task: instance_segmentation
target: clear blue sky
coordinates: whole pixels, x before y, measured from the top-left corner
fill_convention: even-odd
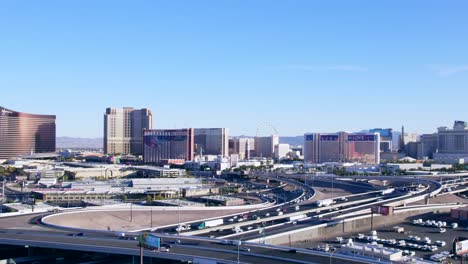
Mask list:
[[[454,119],[467,120],[468,76],[468,1],[432,1],[428,0],[374,1],[255,0],[243,1],[225,0],[107,1],[103,0],[31,1],[0,1],[0,105],[19,111],[57,115],[57,136],[102,137],[104,108],[128,106],[152,108],[156,128],[191,127],[229,127],[234,135],[271,132],[263,123],[275,124],[281,135],[300,135],[305,132],[346,130],[353,131],[375,127],[406,127],[407,131],[430,132],[443,125],[451,126]]]

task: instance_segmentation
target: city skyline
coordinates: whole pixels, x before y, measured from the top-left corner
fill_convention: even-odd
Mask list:
[[[267,1],[235,2],[223,1],[121,3],[117,6],[110,1],[87,1],[59,3],[43,1],[25,6],[15,2],[0,3],[0,23],[10,26],[0,29],[4,40],[0,45],[1,71],[0,86],[7,90],[2,96],[2,106],[26,113],[52,114],[57,116],[57,136],[92,138],[102,137],[102,115],[107,107],[151,108],[154,112],[154,128],[229,127],[231,135],[267,135],[273,132],[265,123],[273,124],[282,136],[298,136],[308,132],[345,130],[353,132],[376,127],[391,127],[397,132],[403,124],[407,131],[418,133],[435,133],[438,126],[450,126],[454,120],[467,120],[464,115],[468,76],[467,29],[468,19],[464,13],[468,6],[466,2],[407,1],[385,2],[362,1],[362,6],[349,2],[328,2],[296,1],[292,4]]]

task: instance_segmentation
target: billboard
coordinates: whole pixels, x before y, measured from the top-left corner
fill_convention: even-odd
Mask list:
[[[159,249],[160,247],[161,241],[160,237],[154,236],[147,233],[141,234],[138,238],[140,246],[143,247],[151,249]]]
[[[308,141],[313,141],[314,137],[313,135],[305,135],[305,140]]]
[[[461,240],[461,237],[454,242],[454,250],[455,254],[459,256],[462,255],[468,254],[468,240]]]
[[[145,135],[144,138],[144,144],[149,147],[152,148],[157,148],[160,144],[168,142],[180,142],[188,140],[186,135]]]
[[[348,141],[375,141],[375,135],[348,135]]]
[[[374,213],[375,213],[387,216],[389,215],[393,215],[394,209],[392,206],[385,206],[375,205],[377,206],[372,206],[371,210],[373,214]]]
[[[321,135],[320,137],[320,141],[338,141],[338,137],[339,139],[338,135]]]
[[[158,143],[157,140],[156,136],[148,135],[146,136],[144,136],[144,144],[149,147],[152,148],[156,148]]]

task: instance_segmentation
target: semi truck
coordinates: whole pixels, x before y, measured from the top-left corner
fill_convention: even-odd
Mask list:
[[[214,220],[210,220],[202,222],[198,227],[198,229],[203,229],[207,228],[212,227],[223,225],[223,219],[216,219]]]
[[[333,204],[334,203],[333,199],[326,199],[325,200],[317,201],[316,204],[319,208],[320,207],[329,206]]]
[[[389,189],[382,190],[381,193],[383,195],[392,194],[395,190],[395,188],[387,188]]]
[[[299,214],[301,215],[297,215],[289,217],[289,221],[296,221],[302,219],[307,218],[307,215],[305,214]]]

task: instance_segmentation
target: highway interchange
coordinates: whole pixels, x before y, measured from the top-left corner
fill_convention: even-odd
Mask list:
[[[284,182],[289,185],[288,190],[280,189],[274,189],[268,194],[259,194],[268,200],[278,202],[269,208],[223,217],[225,225],[203,230],[182,232],[180,237],[173,232],[177,224],[157,229],[153,232],[165,241],[180,240],[180,244],[173,245],[169,252],[155,252],[146,250],[144,255],[158,258],[180,260],[193,261],[194,257],[213,258],[229,263],[236,263],[238,254],[242,263],[321,263],[325,262],[336,263],[373,263],[373,261],[360,259],[352,260],[341,258],[339,254],[333,254],[302,249],[293,249],[262,244],[262,236],[284,233],[321,224],[338,219],[343,215],[350,214],[367,214],[371,206],[392,203],[403,203],[405,199],[417,196],[430,196],[451,187],[450,192],[465,190],[465,178],[455,179],[443,178],[431,180],[425,179],[416,179],[409,177],[398,179],[407,185],[418,184],[424,187],[418,194],[410,194],[397,192],[383,195],[382,190],[358,181],[341,181],[337,178],[328,176],[320,177],[314,176],[312,180],[308,176],[300,175],[282,175],[260,174],[256,176]],[[66,249],[129,255],[138,255],[139,251],[136,241],[120,240],[115,236],[115,232],[97,232],[86,230],[86,236],[82,237],[70,236],[72,231],[34,224],[44,214],[35,214],[2,219],[0,226],[0,244],[43,247],[50,247]],[[318,208],[315,203],[309,200],[314,197],[316,187],[331,186],[345,188],[346,186],[358,193],[340,197],[335,197],[336,203],[328,206]],[[238,247],[234,245],[226,245],[219,243],[225,240],[232,241],[256,241],[261,243],[244,242],[243,246],[249,248],[250,252],[238,251]],[[306,218],[295,221],[289,221],[289,217],[304,213]],[[232,230],[233,225],[243,229],[238,234]],[[248,215],[246,221],[238,222],[239,218]],[[282,215],[277,214],[281,211]]]

